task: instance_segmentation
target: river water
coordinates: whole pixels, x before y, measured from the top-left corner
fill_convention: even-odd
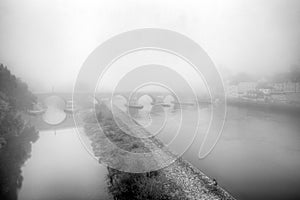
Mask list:
[[[57,127],[66,127],[71,124],[73,127],[72,118],[66,120],[67,116],[64,112],[65,105],[63,100],[56,96],[50,96],[45,102],[48,109],[43,116],[39,116],[43,120],[33,120],[39,122],[34,124],[39,131],[39,139],[32,146],[31,156],[22,168],[23,183],[18,195],[18,200],[90,200],[109,199],[106,180],[107,172],[106,166],[100,165],[88,152],[82,142],[84,140],[89,141],[83,134],[79,137],[75,127],[65,128],[60,129]],[[54,125],[52,129],[50,125]]]
[[[183,155],[184,159],[190,162],[211,177],[217,179],[218,183],[235,197],[242,200],[259,199],[300,199],[300,122],[300,117],[286,113],[277,113],[231,106],[227,107],[227,114],[221,137],[214,149],[203,159],[197,158],[202,140],[197,137]],[[22,169],[23,183],[18,196],[22,200],[73,199],[108,199],[106,179],[107,172],[106,167],[101,165],[91,157],[82,144],[74,128],[55,130],[40,130],[39,140],[32,145],[31,157],[26,162]],[[161,132],[157,136],[166,143],[172,139],[179,125],[177,122],[181,115],[190,119],[182,125],[184,134],[177,135],[178,144],[171,147],[175,152],[180,147],[180,143],[190,139],[193,133],[194,118],[196,110],[187,106],[180,111],[172,107],[154,110],[150,119],[149,114],[152,108],[148,103],[139,113],[138,118],[141,124],[147,125],[152,124],[152,126],[148,126],[149,131],[157,130],[163,120],[166,119],[166,124]],[[201,108],[200,113],[199,136],[208,128],[212,110],[212,106]]]
[[[18,195],[20,200],[59,200],[57,199],[66,200],[70,199],[74,200],[78,199],[82,200],[107,199],[106,167],[99,164],[95,159],[90,156],[81,143],[76,133],[75,129],[61,129],[63,130],[40,131],[39,136],[39,140],[33,144],[31,158],[27,161],[22,169],[22,174],[24,178],[21,190],[20,190]]]
[[[300,167],[300,117],[287,113],[277,113],[237,107],[232,106],[228,106],[225,122],[221,137],[214,149],[208,156],[203,159],[198,158],[199,150],[202,140],[196,137],[193,143],[183,155],[183,158],[190,162],[201,170],[210,177],[217,179],[219,185],[229,191],[232,195],[238,199],[246,200],[255,199],[300,199],[300,175],[299,171]],[[171,125],[165,125],[164,128],[157,136],[167,144],[174,136],[175,130],[180,114],[179,110],[168,108],[164,110],[167,114],[167,120]],[[192,137],[193,129],[193,117],[197,111],[193,108],[183,108],[181,112],[183,112],[182,116],[190,117],[190,123],[183,124],[184,134],[177,135],[178,141],[185,141]],[[211,115],[211,107],[200,109],[200,125],[206,129]],[[162,121],[166,116],[162,113],[154,113],[151,117],[152,122]],[[140,117],[140,122],[149,121],[149,116],[145,115],[149,111],[141,110],[145,117]],[[176,151],[179,145],[170,148]],[[199,135],[203,134],[200,127]],[[151,131],[153,127],[147,129]]]

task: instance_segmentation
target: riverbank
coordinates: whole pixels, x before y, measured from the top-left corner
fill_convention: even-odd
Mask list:
[[[238,107],[248,108],[251,109],[264,111],[269,112],[271,112],[286,113],[300,115],[300,105],[299,105],[284,103],[269,102],[259,101],[250,100],[238,98],[230,98],[232,99],[227,99],[227,105]]]
[[[32,143],[36,142],[39,136],[38,132],[32,125],[25,122],[22,118],[20,114],[23,110],[29,109],[34,100],[34,97],[31,92],[27,90],[27,85],[13,75],[11,73],[7,68],[0,64],[0,105],[0,199],[17,199],[19,189],[21,188],[23,182],[22,167],[31,154]]]
[[[92,142],[94,154],[101,162],[108,163],[116,169],[109,168],[108,182],[111,193],[115,199],[194,199],[234,199],[231,195],[220,187],[210,178],[186,161],[181,158],[177,159],[173,164],[155,171],[143,173],[130,173],[117,170],[120,165],[123,170],[125,165],[132,166],[132,160],[128,159],[124,153],[120,156],[119,148],[115,149],[108,148],[107,139],[126,151],[138,153],[145,152],[157,152],[156,149],[160,148],[164,145],[155,137],[146,137],[142,138],[140,137],[150,133],[124,116],[124,113],[121,112],[116,115],[121,117],[113,118],[111,112],[105,105],[101,105],[98,109],[98,114],[97,119],[92,115],[86,113],[84,119],[85,123],[84,127],[86,133]],[[169,151],[162,153],[153,155],[156,164],[161,165],[161,158],[166,156],[170,157],[175,156]],[[144,163],[139,166],[153,164],[150,159]],[[99,129],[97,120],[99,120],[102,130]],[[125,132],[130,130],[130,134]]]

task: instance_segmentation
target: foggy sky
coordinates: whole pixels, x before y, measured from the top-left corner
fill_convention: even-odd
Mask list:
[[[300,0],[221,0],[167,1],[157,0],[141,1],[137,0],[127,1],[103,1],[71,0],[67,1],[49,0],[29,0],[25,1],[11,0],[0,0],[0,62],[8,65],[12,72],[27,82],[33,91],[50,91],[52,86],[56,88],[72,88],[78,72],[83,62],[92,51],[105,40],[119,33],[133,29],[149,27],[170,29],[186,35],[201,45],[223,73],[231,73],[244,72],[261,75],[267,75],[271,73],[285,71],[292,65],[300,63]]]

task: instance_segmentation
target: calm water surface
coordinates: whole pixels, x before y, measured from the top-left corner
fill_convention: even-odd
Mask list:
[[[207,157],[201,160],[197,157],[203,137],[197,137],[189,149],[184,153],[183,157],[196,166],[209,176],[216,178],[219,184],[229,191],[238,199],[246,200],[255,199],[300,199],[300,175],[299,171],[300,167],[300,120],[299,116],[293,116],[287,113],[283,114],[259,111],[255,111],[252,109],[232,107],[228,107],[227,115],[223,131],[220,139],[217,145]],[[169,142],[173,136],[177,126],[176,122],[180,116],[180,112],[175,110],[167,109],[168,117],[168,121],[174,125],[165,126],[164,130],[158,135],[164,142]],[[200,129],[198,136],[203,134],[208,127],[211,111],[208,107],[200,110]],[[189,123],[183,125],[185,134],[177,135],[182,142],[192,136],[192,128]],[[196,111],[192,109],[184,109],[185,116],[191,116],[191,121]],[[165,115],[157,113],[151,116],[153,122],[158,121],[154,118],[162,119]],[[176,151],[176,146],[171,148]]]
[[[22,169],[24,179],[22,187],[19,193],[19,199],[22,200],[50,200],[63,199],[61,200],[72,199],[74,200],[79,199],[85,200],[100,199],[107,199],[106,182],[106,168],[97,163],[87,152],[79,141],[77,134],[74,129],[66,129],[64,130],[57,130],[55,135],[55,131],[41,131],[39,140],[33,144],[31,158],[27,161]]]
[[[196,166],[209,176],[217,179],[218,183],[239,199],[245,200],[256,199],[300,199],[300,122],[300,117],[287,114],[273,113],[244,108],[228,107],[227,115],[221,138],[211,153],[203,159],[198,159],[199,149],[205,132],[209,127],[209,122],[211,115],[211,107],[200,109],[199,130],[193,143],[183,156],[187,160]],[[22,170],[24,179],[22,187],[19,193],[19,200],[58,199],[107,199],[106,169],[93,159],[82,145],[74,129],[64,129],[55,131],[41,131],[39,140],[33,145],[31,158],[27,160]],[[156,131],[166,116],[167,120],[162,131],[157,136],[166,143],[169,143],[174,136],[178,127],[182,127],[182,132],[176,136],[177,140],[171,148],[175,151],[181,149],[183,143],[193,137],[194,131],[193,126],[197,114],[195,109],[186,107],[182,111],[182,115],[190,119],[182,124],[178,123],[181,115],[180,111],[173,108],[165,108],[165,115],[161,109],[156,109],[150,117],[151,106],[147,105],[139,114],[139,121],[151,131]]]
[[[106,167],[101,165],[90,155],[82,144],[74,128],[67,129],[39,131],[39,140],[32,145],[31,157],[26,162],[22,169],[23,183],[18,195],[18,200],[90,200],[109,199],[107,191],[107,185],[106,181],[107,171]],[[63,111],[64,107],[61,102],[61,100],[56,97],[47,98],[48,102],[48,111],[42,116],[43,120],[49,124],[60,124],[66,117]]]

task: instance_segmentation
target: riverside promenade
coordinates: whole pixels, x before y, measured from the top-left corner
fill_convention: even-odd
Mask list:
[[[154,163],[158,166],[164,166],[158,170],[165,177],[163,185],[167,185],[172,182],[172,187],[178,188],[170,195],[172,199],[181,199],[196,200],[209,199],[207,200],[218,199],[223,200],[225,199],[232,200],[236,199],[202,172],[191,164],[181,158],[175,159],[175,155],[170,151],[164,147],[163,143],[153,136],[146,130],[129,117],[127,114],[116,107],[114,107],[114,119],[119,128],[125,133],[139,139],[138,140],[143,144],[143,149],[149,152],[154,152],[151,159],[150,163],[142,163],[152,165],[154,159]],[[98,135],[99,129],[96,128],[97,124],[94,119],[94,123],[89,122],[89,126],[85,128],[85,130],[92,141],[93,150],[95,155],[99,158],[99,162],[103,161],[103,155],[114,155],[109,152],[103,152],[108,150],[103,147],[105,143],[103,141],[103,137]],[[163,160],[169,159],[175,160],[172,164],[167,166],[162,163]],[[109,130],[104,127],[103,132]],[[129,160],[128,163],[132,162],[129,158],[124,161]],[[108,104],[104,105],[108,110]],[[138,151],[133,151],[137,153]]]

